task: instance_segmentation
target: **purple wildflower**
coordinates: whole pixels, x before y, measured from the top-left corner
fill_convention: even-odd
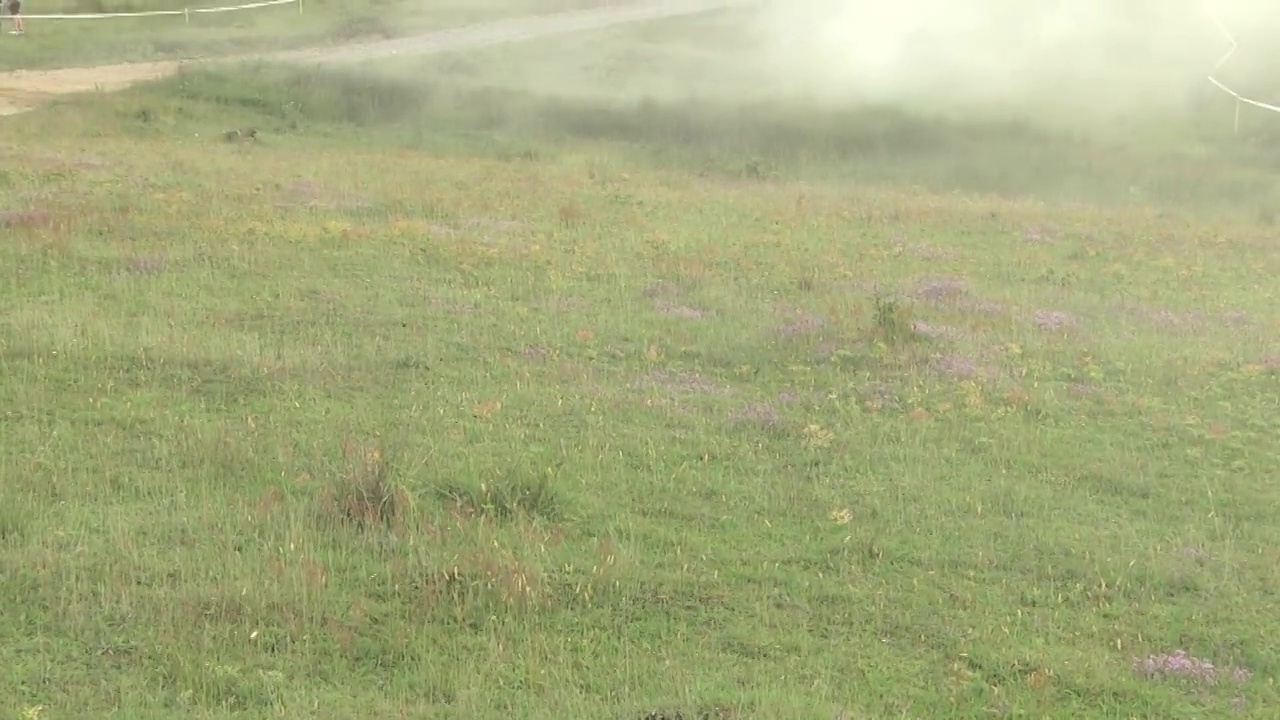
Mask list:
[[[1033,244],[1050,243],[1052,241],[1041,228],[1032,227],[1024,230],[1022,239],[1026,242]]]
[[[992,301],[975,300],[963,303],[962,309],[978,314],[991,316],[998,315],[1005,313],[1007,309],[1003,304]]]
[[[1070,391],[1078,396],[1085,397],[1091,397],[1099,395],[1102,389],[1098,385],[1091,383],[1074,383],[1067,386]]]
[[[931,325],[922,321],[917,321],[912,323],[912,330],[917,334],[935,340],[953,340],[958,338],[960,334],[956,328],[950,326],[940,325]]]
[[[165,262],[163,258],[158,256],[137,256],[130,259],[126,265],[127,271],[132,274],[155,274],[161,272],[165,266]]]
[[[10,228],[17,229],[41,227],[49,224],[50,220],[49,214],[42,210],[32,209],[30,210],[16,210],[0,211],[0,228]]]
[[[1198,319],[1194,313],[1178,312],[1164,308],[1156,308],[1146,313],[1146,319],[1156,326],[1167,329],[1195,325]]]
[[[954,299],[959,296],[965,294],[966,286],[963,280],[955,278],[938,278],[924,281],[919,284],[916,289],[916,294],[920,297],[933,302],[940,302]]]
[[[974,360],[963,356],[955,355],[945,355],[934,358],[933,367],[941,374],[951,378],[960,379],[972,377],[978,373],[978,367]]]
[[[1245,683],[1253,674],[1248,669],[1240,667],[1217,668],[1211,662],[1194,657],[1181,650],[1177,650],[1171,654],[1157,654],[1137,659],[1133,662],[1133,670],[1141,676],[1153,679],[1174,678],[1188,679],[1197,682],[1212,683],[1225,679],[1238,683]]]
[[[1236,326],[1248,324],[1249,320],[1249,316],[1245,311],[1239,310],[1231,310],[1223,313],[1223,318],[1228,325]]]
[[[900,403],[898,396],[894,389],[886,383],[878,382],[872,382],[860,389],[859,395],[864,404],[875,410],[897,408]]]
[[[1180,549],[1180,554],[1188,558],[1199,561],[1203,561],[1209,559],[1210,555],[1204,548],[1196,546],[1187,546]]]
[[[688,288],[682,286],[667,280],[659,280],[647,286],[641,291],[643,296],[651,299],[660,298],[674,298],[687,294]]]
[[[896,254],[907,253],[921,258],[935,260],[949,260],[956,258],[956,253],[952,249],[921,242],[910,242],[904,238],[897,238],[893,244],[893,249]]]
[[[784,337],[791,338],[811,334],[816,332],[825,325],[824,319],[808,314],[799,314],[794,320],[778,328],[777,332]]]
[[[732,389],[694,371],[669,371],[659,370],[649,374],[648,379],[651,384],[674,392],[696,394],[732,394]]]
[[[744,406],[730,413],[728,418],[735,423],[754,425],[771,430],[781,429],[783,422],[782,417],[772,405],[761,403],[749,403]]]
[[[473,217],[465,221],[465,225],[470,228],[487,229],[505,233],[519,231],[525,227],[524,223],[517,221],[499,218],[477,217]]]
[[[300,200],[312,200],[318,198],[321,192],[321,188],[317,183],[307,180],[299,180],[292,184],[288,189],[288,194],[293,197]]]
[[[1075,326],[1079,323],[1071,314],[1063,311],[1055,310],[1037,310],[1034,314],[1034,323],[1042,330],[1051,331]]]
[[[545,346],[529,344],[524,346],[522,350],[522,355],[528,359],[538,361],[544,360],[549,354],[548,350]]]
[[[656,310],[661,314],[679,318],[696,320],[708,317],[711,313],[708,311],[684,305],[676,304],[661,300],[657,300],[654,304]]]
[[[826,341],[818,344],[813,351],[814,359],[818,362],[824,362],[828,360],[835,354],[838,349],[838,345],[830,341]]]

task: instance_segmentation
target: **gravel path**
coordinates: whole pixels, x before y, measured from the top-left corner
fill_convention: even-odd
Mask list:
[[[521,17],[388,40],[225,58],[121,64],[48,70],[29,70],[0,73],[0,115],[13,114],[31,109],[52,96],[77,92],[118,90],[138,82],[150,81],[172,75],[180,66],[203,62],[261,60],[283,62],[351,63],[393,56],[411,56],[478,48],[667,17],[690,15],[745,4],[753,0],[646,0],[590,10]]]

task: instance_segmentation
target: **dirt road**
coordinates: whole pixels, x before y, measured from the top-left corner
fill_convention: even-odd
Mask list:
[[[0,73],[0,116],[23,112],[56,95],[92,91],[115,91],[137,83],[163,78],[172,74],[182,65],[202,62],[260,60],[295,62],[348,63],[387,57],[428,54],[476,48],[648,20],[694,14],[741,4],[743,0],[650,0],[591,10],[523,17],[387,40],[229,58],[122,64],[49,70],[28,70]]]

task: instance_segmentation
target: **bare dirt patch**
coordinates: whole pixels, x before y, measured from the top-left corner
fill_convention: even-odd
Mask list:
[[[166,61],[146,63],[129,63],[92,67],[69,68],[50,70],[23,70],[0,73],[0,115],[14,114],[31,109],[55,96],[76,93],[97,91],[106,92],[118,91],[137,83],[161,79],[177,72],[181,63]]]

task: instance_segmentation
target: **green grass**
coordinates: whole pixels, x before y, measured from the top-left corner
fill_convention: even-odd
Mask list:
[[[748,9],[606,29],[576,38],[567,49],[561,39],[520,43],[469,52],[373,63],[345,78],[361,98],[374,93],[385,99],[375,111],[359,99],[335,118],[417,130],[407,142],[437,149],[453,148],[466,141],[455,128],[469,128],[476,141],[467,148],[481,152],[499,138],[574,146],[584,141],[625,147],[632,158],[716,174],[918,185],[939,191],[957,189],[1090,203],[1177,206],[1270,218],[1280,192],[1275,180],[1277,127],[1273,113],[1245,108],[1238,135],[1232,135],[1234,106],[1230,98],[1210,86],[1189,89],[1184,113],[1173,117],[1126,116],[1079,122],[1058,113],[1048,117],[1021,111],[982,119],[931,109],[857,105],[810,94],[770,67],[771,58],[753,50],[759,34]],[[245,99],[270,93],[281,84],[263,75],[263,85],[222,91]],[[1257,74],[1223,73],[1241,88],[1255,87]],[[282,82],[305,95],[304,80],[292,75]],[[316,75],[323,95],[334,78]]]
[[[602,5],[601,0],[449,0],[424,3],[405,0],[358,0],[352,3],[329,0],[303,0],[301,14],[296,4],[225,13],[192,15],[188,23],[182,15],[92,20],[28,20],[28,34],[18,39],[4,34],[0,70],[59,67],[247,54],[272,50],[378,40],[497,20],[506,17],[585,9]],[[46,0],[23,8],[27,14],[126,12],[226,6],[242,3],[209,0],[185,2],[178,0],[125,0],[118,2],[67,0]]]
[[[612,78],[617,92],[511,92],[482,76],[503,66],[480,55],[471,77],[306,71],[196,72],[117,95],[72,99],[3,122],[0,155],[0,712],[16,717],[600,718],[1271,717],[1277,703],[1274,598],[1279,589],[1275,468],[1280,355],[1265,159],[1190,123],[1164,129],[1221,153],[1055,135],[1026,122],[1019,131],[879,110],[791,105],[766,113],[734,111],[733,97],[685,104],[677,93],[637,96],[653,68]],[[1151,680],[1132,671],[1134,659],[1177,651],[1253,672],[1248,681]],[[259,143],[222,143],[217,133],[244,124],[262,130]],[[1096,141],[1099,161],[1061,164]]]

